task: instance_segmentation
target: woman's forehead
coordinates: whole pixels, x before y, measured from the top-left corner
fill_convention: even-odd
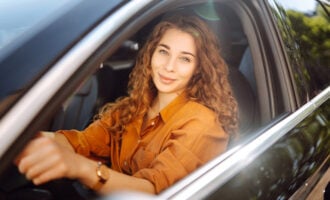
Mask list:
[[[167,46],[167,48],[168,48],[175,51],[184,52],[189,52],[194,55],[196,54],[196,46],[194,37],[189,33],[176,28],[172,28],[165,31],[158,44],[158,45]]]

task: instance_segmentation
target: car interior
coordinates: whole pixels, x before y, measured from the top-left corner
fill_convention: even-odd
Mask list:
[[[157,22],[161,20],[162,14],[146,25],[123,43],[120,48],[102,63],[94,74],[84,81],[72,96],[66,100],[58,110],[51,122],[48,131],[53,131],[61,129],[75,129],[82,130],[91,122],[98,111],[106,102],[114,102],[117,98],[126,94],[128,79],[130,73],[134,65],[134,61],[138,51],[145,41],[146,36]],[[230,74],[229,75],[230,82],[239,107],[239,135],[243,138],[260,126],[260,122],[259,107],[256,88],[257,85],[254,70],[254,65],[248,41],[239,18],[232,7],[224,4],[214,4],[212,8],[212,12],[207,11],[209,4],[180,8],[179,12],[192,12],[200,17],[211,27],[218,37],[222,54],[228,65]],[[31,195],[36,197],[31,199],[41,199],[37,196],[50,195],[34,188],[26,190],[32,186],[21,188],[25,180],[20,181],[16,178],[14,183],[9,183],[7,188],[1,187],[0,191],[15,191],[16,196],[11,192],[16,198],[19,193],[22,195]],[[84,191],[76,188],[83,197]],[[3,180],[0,180],[2,186]]]
[[[113,102],[119,97],[126,95],[127,86],[129,74],[134,66],[134,61],[139,49],[143,44],[146,33],[150,32],[155,22],[161,20],[160,16],[123,43],[121,47],[110,57],[100,65],[99,70],[79,87],[76,93],[67,100],[62,106],[55,117],[50,129],[53,130],[74,128],[80,130],[85,128],[99,108],[107,102]],[[239,105],[239,118],[240,134],[243,135],[257,128],[259,124],[259,111],[256,88],[256,81],[254,75],[254,67],[251,53],[248,42],[241,25],[238,17],[234,15],[234,11],[231,8],[224,5],[218,5],[216,8],[217,19],[209,19],[201,14],[199,14],[197,8],[187,12],[195,12],[209,25],[218,36],[220,44],[221,52],[227,63],[229,68],[229,77],[233,92]]]

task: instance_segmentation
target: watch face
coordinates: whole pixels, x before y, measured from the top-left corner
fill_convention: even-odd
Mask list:
[[[101,182],[106,182],[109,178],[109,172],[108,168],[104,165],[102,164],[97,171],[97,174],[100,179]]]

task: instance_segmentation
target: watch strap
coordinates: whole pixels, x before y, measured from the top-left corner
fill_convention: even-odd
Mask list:
[[[103,176],[102,178],[102,174],[104,171],[103,172],[101,168],[103,167],[107,167],[101,162],[97,162],[96,174],[98,178],[98,180],[92,187],[93,190],[97,191],[105,184],[108,179],[108,177],[105,179]]]

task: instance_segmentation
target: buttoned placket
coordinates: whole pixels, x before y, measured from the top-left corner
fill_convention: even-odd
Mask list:
[[[140,135],[139,136],[139,140],[141,140],[143,136],[156,126],[159,121],[160,116],[159,112],[155,117],[147,122],[148,123],[145,129],[141,131]]]
[[[137,147],[136,145],[135,151],[139,148],[143,138],[148,132],[154,128],[155,128],[158,123],[160,119],[160,114],[157,114],[154,118],[148,121],[148,124],[145,129],[141,131],[141,132],[138,136],[137,143]],[[130,170],[129,163],[130,161],[126,158],[123,162],[123,168],[125,172],[131,173],[131,168]]]
[[[138,146],[137,148],[139,148],[140,145],[143,139],[143,137],[153,129],[155,128],[158,123],[160,119],[160,114],[158,113],[155,117],[147,122],[148,123],[146,127],[146,129],[145,127],[143,131],[142,129],[140,134],[139,134],[137,142]]]

